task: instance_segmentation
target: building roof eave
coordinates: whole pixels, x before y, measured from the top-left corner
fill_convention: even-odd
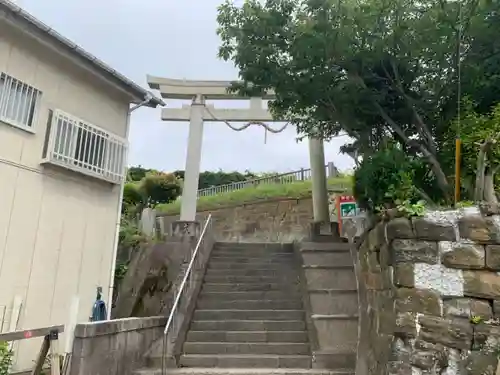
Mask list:
[[[111,67],[70,40],[66,38],[56,31],[16,5],[8,0],[0,0],[0,10],[3,8],[8,12],[20,18],[41,33],[45,35],[55,43],[65,48],[76,57],[83,60],[91,66],[104,77],[111,77],[135,99],[131,102],[135,104],[143,103],[147,106],[154,108],[158,106],[165,106],[165,102],[150,91],[145,89]],[[149,98],[145,104],[144,101]]]

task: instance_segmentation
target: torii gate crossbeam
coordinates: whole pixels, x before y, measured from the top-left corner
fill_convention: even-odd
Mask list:
[[[202,147],[203,127],[204,121],[259,122],[271,122],[275,121],[267,109],[263,108],[263,100],[275,98],[273,92],[265,93],[262,97],[254,98],[243,97],[237,94],[229,93],[227,89],[232,83],[228,81],[204,81],[182,80],[148,76],[147,80],[151,89],[159,90],[163,98],[172,99],[192,100],[191,105],[184,105],[180,108],[162,108],[161,119],[165,121],[190,121],[186,161],[180,220],[184,222],[194,222],[196,217],[196,207]],[[313,182],[313,194],[314,222],[327,222],[329,219],[323,142],[317,139],[309,139],[310,158]],[[204,102],[208,100],[234,100],[249,99],[250,105],[248,109],[218,109]]]

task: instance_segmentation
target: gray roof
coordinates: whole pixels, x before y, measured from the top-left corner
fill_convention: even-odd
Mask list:
[[[136,99],[133,103],[137,104],[149,98],[148,106],[155,107],[159,105],[164,106],[165,104],[162,100],[149,91],[143,88],[115,70],[93,55],[89,53],[42,22],[15,4],[8,0],[0,0],[0,11],[5,11],[7,15],[12,15],[15,21],[27,24],[48,38],[54,43],[70,53],[88,64],[105,77],[110,79],[122,87]]]

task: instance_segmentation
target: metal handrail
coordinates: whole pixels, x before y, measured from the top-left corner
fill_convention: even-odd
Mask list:
[[[190,287],[192,287],[192,272],[202,243],[210,223],[212,219],[211,213],[207,218],[201,232],[198,240],[194,249],[192,253],[191,258],[181,283],[176,293],[173,305],[172,305],[169,316],[166,323],[164,331],[163,344],[162,367],[162,375],[165,373],[165,359],[167,353],[168,337],[171,328],[175,323],[175,317],[184,291],[189,280]]]
[[[299,181],[311,180],[311,168],[302,168],[302,169],[290,172],[266,176],[244,181],[239,181],[227,184],[209,187],[207,188],[199,189],[197,193],[198,198],[204,196],[210,196],[222,193],[233,191],[263,183],[284,184]],[[336,169],[333,163],[331,162],[325,165],[327,178],[335,177]]]

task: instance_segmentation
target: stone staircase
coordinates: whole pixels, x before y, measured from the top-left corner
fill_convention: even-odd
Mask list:
[[[250,368],[302,368],[306,369],[311,367],[311,354],[300,290],[300,278],[291,245],[267,244],[217,243],[213,250],[198,301],[180,360],[181,365],[187,367]]]
[[[305,311],[303,301],[308,296],[310,287],[304,287],[303,275],[307,273],[308,262],[301,271],[301,262],[295,252],[292,244],[224,243],[218,242],[212,251],[203,283],[179,359],[179,368],[168,369],[168,374],[199,374],[212,375],[237,374],[258,375],[283,374],[354,375],[353,367],[346,370],[340,367],[323,369],[314,366],[309,332],[313,326],[310,314]],[[140,370],[138,374],[161,374],[161,370]],[[305,304],[315,305],[312,299]],[[336,304],[343,305],[342,299]]]
[[[358,306],[357,283],[348,243],[323,241],[303,242],[300,247],[305,280],[303,287],[308,296],[307,301],[310,317],[316,337],[313,353],[315,360],[315,367],[333,369],[342,368],[355,370],[358,337]]]

